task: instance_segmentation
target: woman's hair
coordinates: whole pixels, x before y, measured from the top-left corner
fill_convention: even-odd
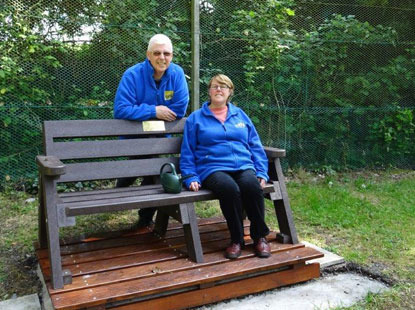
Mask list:
[[[212,86],[213,80],[215,80],[220,84],[227,85],[230,90],[230,95],[227,100],[228,103],[230,100],[230,99],[234,93],[234,85],[230,78],[227,76],[223,74],[218,74],[214,76],[211,79],[208,84],[208,88],[210,88]]]

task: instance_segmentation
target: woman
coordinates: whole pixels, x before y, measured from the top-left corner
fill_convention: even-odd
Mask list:
[[[243,212],[243,205],[251,223],[250,234],[254,242],[255,254],[260,257],[267,257],[271,255],[270,247],[265,237],[270,232],[264,220],[264,201],[262,189],[268,179],[267,171],[268,161],[253,123],[243,111],[229,102],[234,90],[234,86],[232,82],[226,75],[218,74],[211,79],[208,86],[210,100],[204,103],[202,108],[192,113],[186,121],[181,152],[180,166],[182,174],[189,177],[184,181],[187,188],[193,191],[198,191],[202,186],[213,191],[219,198],[221,209],[226,220],[231,237],[231,243],[225,253],[226,258],[235,259],[241,255],[241,249],[244,245]]]

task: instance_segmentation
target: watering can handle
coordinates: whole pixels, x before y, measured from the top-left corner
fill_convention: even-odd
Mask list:
[[[175,167],[176,166],[172,163],[166,163],[162,165],[160,171],[160,175],[161,175],[165,166],[170,166],[173,174],[176,175],[177,175]]]

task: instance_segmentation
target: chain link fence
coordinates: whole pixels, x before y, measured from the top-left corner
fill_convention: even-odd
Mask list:
[[[294,1],[200,0],[200,101],[207,100],[207,82],[215,73],[225,73],[235,83],[235,94],[232,100],[246,111],[257,126],[263,144],[287,149],[286,167],[326,168],[335,169],[397,166],[411,168],[415,166],[415,123],[414,117],[415,81],[415,6],[411,1],[400,0],[398,5],[374,5],[375,1]],[[112,118],[112,101],[121,76],[126,68],[144,59],[149,38],[156,33],[165,33],[172,39],[174,46],[174,61],[184,68],[190,87],[191,63],[191,2],[181,0],[129,0],[123,1],[89,0],[34,1],[6,0],[0,9],[0,127],[0,177],[16,179],[36,177],[35,155],[42,153],[41,125],[44,120]]]

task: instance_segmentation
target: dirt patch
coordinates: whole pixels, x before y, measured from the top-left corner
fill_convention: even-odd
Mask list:
[[[322,275],[329,275],[342,273],[349,272],[353,272],[367,277],[374,280],[379,281],[389,286],[392,286],[398,283],[398,280],[390,277],[386,275],[382,272],[386,267],[379,264],[373,264],[370,266],[362,266],[358,264],[351,262],[347,262],[340,265],[336,265],[326,268],[322,271]]]
[[[41,292],[41,283],[36,273],[37,267],[37,260],[35,256],[26,254],[25,256],[12,250],[10,251],[4,251],[0,252],[0,257],[2,261],[2,280],[0,284],[1,300],[9,299],[15,297],[19,297],[30,294],[37,294]]]

